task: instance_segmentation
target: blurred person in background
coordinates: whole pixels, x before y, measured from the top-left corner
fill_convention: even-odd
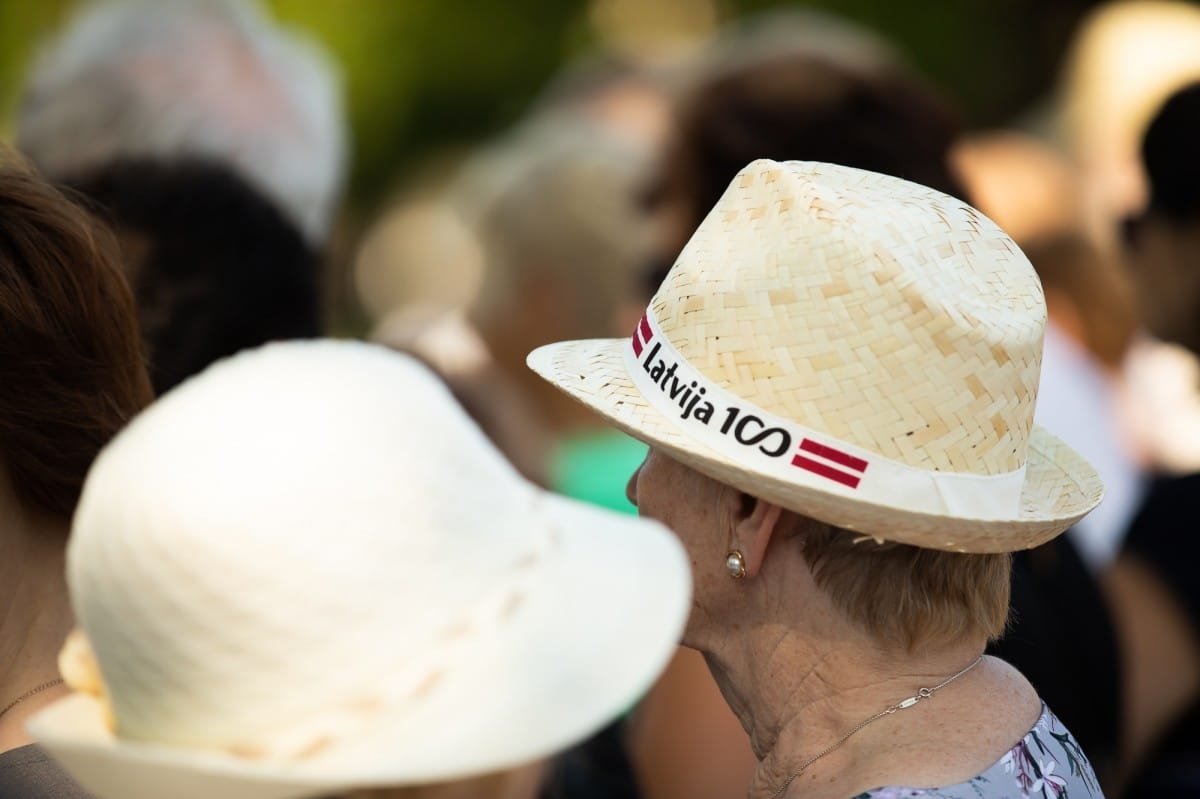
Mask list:
[[[155,388],[161,394],[217,358],[269,340],[320,335],[323,329],[323,274],[346,169],[346,130],[337,71],[323,50],[301,33],[277,26],[254,0],[167,0],[100,0],[79,5],[63,30],[42,45],[27,75],[16,118],[17,143],[45,175],[88,196],[119,236],[127,275],[135,291]]]
[[[1067,532],[1091,572],[1101,573],[1120,549],[1121,539],[1144,489],[1145,477],[1140,451],[1126,411],[1126,368],[1129,352],[1141,330],[1129,278],[1118,256],[1096,243],[1086,227],[1080,174],[1068,157],[1045,139],[1012,127],[971,132],[960,138],[953,148],[953,161],[977,207],[1013,237],[1037,269],[1046,297],[1048,316],[1036,420],[1056,432],[1094,464],[1106,483],[1104,503]]]
[[[675,128],[646,192],[648,211],[656,221],[654,256],[648,270],[645,300],[658,286],[686,240],[741,167],[759,157],[824,161],[898,176],[969,201],[966,183],[953,162],[953,149],[962,132],[950,100],[902,62],[879,57],[834,59],[800,50],[717,70],[681,97]],[[1025,674],[1077,736],[1105,781],[1116,749],[1119,686],[1116,645],[1102,594],[1070,538],[1061,535],[1034,552],[1018,552],[1014,565],[1014,614],[1007,634],[989,645],[989,652],[1012,662]],[[706,665],[696,652],[683,648],[636,714],[631,728],[634,756],[648,799],[671,799],[680,796],[724,798],[742,789],[757,765],[745,732],[722,700]]]
[[[122,159],[210,158],[225,164],[271,201],[318,252],[328,247],[345,182],[348,163],[348,129],[338,68],[326,51],[304,32],[278,25],[257,0],[81,0],[61,30],[41,44],[25,79],[15,119],[16,145],[53,181],[91,172]]]
[[[1200,508],[1200,446],[1189,432],[1200,397],[1200,379],[1192,368],[1177,405],[1153,408],[1164,431],[1174,426],[1178,439],[1172,457],[1149,462],[1155,477],[1126,535],[1125,546],[1107,575],[1126,655],[1126,742],[1122,767],[1122,796],[1132,799],[1200,797],[1200,594],[1196,577],[1200,546],[1196,531]],[[1149,185],[1149,199],[1144,211],[1130,218],[1125,226],[1125,251],[1144,321],[1152,335],[1169,346],[1182,348],[1192,356],[1200,356],[1200,165],[1195,145],[1200,138],[1200,81],[1178,88],[1153,115],[1142,142],[1141,157]]]
[[[1097,245],[1111,251],[1120,245],[1120,221],[1144,208],[1147,196],[1146,178],[1139,156],[1141,138],[1152,114],[1173,90],[1200,76],[1200,6],[1186,0],[1104,0],[1080,18],[1067,43],[1057,81],[1039,121],[1049,139],[1067,155],[1080,177],[1085,228]]]
[[[363,234],[353,258],[352,277],[356,304],[366,319],[370,337],[383,343],[420,347],[437,360],[433,365],[441,371],[455,369],[459,351],[457,336],[437,344],[416,342],[416,338],[442,332],[452,336],[463,328],[464,313],[477,294],[482,271],[482,258],[478,241],[448,197],[447,185],[454,171],[453,165],[409,186],[388,201]],[[468,354],[476,348],[472,335],[460,337]]]
[[[1182,0],[1107,0],[1081,19],[1068,45],[1058,83],[1043,122],[1050,137],[1072,161],[1083,181],[1085,219],[1095,242],[1118,257],[1124,256],[1125,223],[1145,210],[1150,190],[1140,147],[1150,119],[1174,91],[1200,78],[1200,5]],[[1189,348],[1158,338],[1144,325],[1130,347],[1124,367],[1124,422],[1142,463],[1179,470],[1200,468],[1200,405],[1194,402],[1193,387],[1200,362]]]
[[[644,251],[646,227],[635,203],[638,181],[643,177],[646,153],[624,138],[568,114],[542,114],[523,122],[467,159],[452,180],[445,198],[462,227],[452,232],[460,246],[449,248],[457,257],[479,259],[478,289],[461,308],[449,302],[429,313],[404,307],[377,326],[370,337],[422,357],[442,373],[467,407],[525,476],[542,485],[604,506],[633,511],[624,496],[621,470],[645,454],[640,444],[612,430],[528,372],[523,359],[530,347],[553,340],[568,330],[587,337],[610,335],[619,328],[618,312],[638,287],[637,269]],[[441,267],[431,248],[412,248],[427,258],[406,260],[403,267],[436,275]]]
[[[553,491],[612,510],[634,513],[624,491],[625,477],[646,453],[643,444],[611,427],[531,374],[523,362],[528,349],[565,335],[607,336],[622,328],[630,297],[640,292],[638,267],[645,252],[647,227],[635,200],[650,152],[645,127],[625,128],[625,121],[599,122],[596,108],[581,110],[561,98],[541,104],[531,115],[457,164],[448,177],[403,198],[369,229],[356,259],[355,273],[360,302],[375,320],[368,338],[418,357],[433,368],[500,450],[526,478]],[[636,799],[638,791],[627,756],[624,713],[604,729],[548,761],[542,799]]]
[[[678,540],[659,524],[554,495],[523,480],[462,409],[440,379],[414,357],[360,341],[314,340],[266,344],[216,363],[141,414],[101,453],[87,479],[71,531],[66,577],[79,620],[60,657],[72,693],[30,719],[31,732],[78,780],[100,796],[124,799],[281,799],[335,795],[366,799],[535,799],[553,756],[605,724],[639,696],[665,664],[686,621],[690,592],[688,563]]]
[[[823,9],[792,5],[782,5],[740,15],[717,29],[711,39],[673,72],[672,86],[685,95],[693,84],[710,82],[722,74],[734,74],[753,66],[782,57],[804,54],[810,57],[872,72],[911,68],[909,60],[890,37],[845,15]]]
[[[0,151],[0,797],[7,799],[81,799],[86,796],[31,739],[23,726],[32,713],[65,693],[57,664],[58,649],[73,620],[63,569],[68,530],[86,475],[101,447],[153,398],[141,350],[134,305],[111,236],[84,211],[9,154]]]
[[[619,137],[625,138],[634,148],[657,150],[670,128],[670,98],[675,74],[686,70],[686,58],[682,55],[652,63],[644,63],[634,56],[600,51],[579,57],[567,63],[535,97],[527,113],[532,117],[547,114],[566,116],[601,127]]]
[[[1200,471],[1200,356],[1187,331],[1196,318],[1188,231],[1195,228],[1190,181],[1195,175],[1193,102],[1181,95],[1165,118],[1157,118],[1167,101],[1200,78],[1200,5],[1178,0],[1110,0],[1096,7],[1078,26],[1067,53],[1049,127],[1079,167],[1085,181],[1087,208],[1096,237],[1129,263],[1143,327],[1128,354],[1124,372],[1126,423],[1143,466],[1156,477],[1125,536],[1126,546],[1105,575],[1124,655],[1123,754],[1118,777],[1122,790],[1132,796],[1200,796],[1195,765],[1200,760],[1200,716],[1195,707],[1198,681],[1195,606],[1191,599],[1193,554],[1184,548],[1194,538],[1190,499],[1177,489],[1188,486],[1183,476]]]
[[[322,331],[320,267],[298,229],[274,204],[226,165],[213,159],[181,157],[172,159],[122,159],[65,180],[118,235],[124,267],[135,294],[144,343],[156,392],[162,394],[219,358],[267,341],[320,336]]]
[[[960,188],[944,161],[945,146],[957,126],[946,99],[913,72],[885,38],[828,14],[775,11],[742,19],[720,33],[678,84],[669,132],[644,187],[644,200],[655,219],[652,257],[658,259],[648,279],[660,277],[735,173],[755,158],[793,150],[801,159],[809,149],[828,162],[849,163],[935,186]]]
[[[625,466],[645,454],[639,442],[613,430],[531,374],[523,362],[530,347],[556,340],[568,329],[586,337],[610,335],[619,328],[622,303],[634,292],[647,229],[636,208],[636,188],[647,163],[648,149],[575,116],[551,114],[534,118],[507,141],[468,164],[456,188],[457,202],[470,229],[478,235],[484,266],[480,289],[467,314],[497,367],[525,398],[528,413],[542,426],[541,462],[549,485],[563,493],[610,507],[630,510],[619,477]]]

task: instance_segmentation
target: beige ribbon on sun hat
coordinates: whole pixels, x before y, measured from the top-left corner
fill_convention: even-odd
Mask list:
[[[554,546],[554,530],[537,536],[538,545],[511,565],[509,579],[490,589],[465,608],[459,616],[449,620],[427,641],[413,643],[414,656],[394,665],[373,684],[365,686],[361,694],[332,702],[320,712],[247,742],[230,746],[230,753],[240,757],[269,761],[284,762],[309,758],[352,736],[364,734],[385,715],[391,719],[404,718],[439,690],[449,675],[468,658],[476,656],[486,638],[504,635],[506,626],[514,621],[530,591],[535,589],[545,563]]]
[[[279,763],[305,760],[350,737],[365,732],[385,714],[393,720],[417,709],[423,700],[433,695],[464,658],[475,656],[484,638],[504,634],[505,627],[515,619],[530,591],[535,589],[548,559],[552,558],[558,545],[555,529],[536,532],[530,538],[535,545],[510,565],[508,578],[473,600],[458,615],[446,621],[425,640],[411,641],[412,654],[401,662],[390,662],[384,672],[354,693],[329,697],[319,711],[243,740],[209,745],[243,759]],[[70,688],[95,698],[103,707],[107,726],[113,734],[120,734],[120,722],[90,640],[82,629],[76,627],[67,638],[58,656],[59,668]]]
[[[651,307],[643,316],[623,352],[629,375],[646,400],[683,432],[739,464],[781,478],[855,496],[864,501],[926,513],[982,519],[1009,518],[1017,513],[1026,472],[1024,464],[1012,471],[993,475],[934,472],[908,466],[772,413],[721,387],[692,366],[663,333]]]

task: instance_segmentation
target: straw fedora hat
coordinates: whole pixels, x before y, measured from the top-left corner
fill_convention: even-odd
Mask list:
[[[69,541],[67,571],[72,603],[87,645],[66,648],[59,662],[76,692],[32,717],[29,731],[83,786],[104,799],[265,799],[326,795],[354,786],[389,786],[454,780],[533,761],[581,740],[627,709],[649,687],[674,650],[690,604],[690,577],[683,549],[665,527],[554,496],[520,479],[424,365],[381,346],[328,340],[268,344],[218,363],[161,398],[110,443],[90,471]]]
[[[762,160],[744,167],[682,251],[630,339],[563,342],[539,348],[528,356],[529,367],[624,430],[721,482],[815,518],[883,540],[952,551],[1001,552],[1037,546],[1068,527],[1099,503],[1103,488],[1095,469],[1060,440],[1033,424],[1046,313],[1040,282],[1022,251],[996,225],[960,200],[898,178],[831,164]]]

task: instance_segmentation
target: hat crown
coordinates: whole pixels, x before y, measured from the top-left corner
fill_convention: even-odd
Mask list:
[[[995,224],[962,201],[917,184],[856,169],[813,162],[778,162],[762,159],[743,169],[692,237],[651,302],[651,312],[665,336],[690,365],[719,386],[766,411],[900,463],[923,470],[995,475],[1023,467],[1033,423],[1046,313],[1040,281],[1023,252]]]
[[[67,563],[74,607],[97,655],[122,737],[213,748],[244,746],[347,702],[368,701],[384,681],[420,680],[423,660],[455,638],[471,634],[481,605],[500,601],[541,545],[526,519],[536,493],[513,473],[431,372],[411,358],[358,342],[276,343],[220,362],[167,394],[115,438],[93,466],[73,527]]]

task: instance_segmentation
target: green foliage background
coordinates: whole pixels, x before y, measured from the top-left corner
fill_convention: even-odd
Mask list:
[[[518,118],[536,92],[569,58],[586,52],[596,44],[584,0],[271,0],[269,4],[279,18],[304,28],[326,45],[343,65],[354,141],[354,168],[349,197],[352,206],[362,208],[376,201],[386,188],[441,148],[478,141]],[[885,33],[958,103],[967,122],[978,126],[1003,121],[1037,101],[1050,86],[1062,50],[1078,17],[1093,3],[1075,0],[825,0],[804,5],[836,12]],[[68,0],[0,0],[0,120],[10,118],[22,73],[39,40],[61,22],[73,4]],[[725,0],[718,7],[723,20],[785,4],[772,0]]]
[[[329,308],[337,330],[355,334],[361,321],[350,298],[347,271],[355,239],[397,185],[403,185],[439,155],[458,152],[502,130],[525,112],[534,97],[567,61],[598,49],[598,34],[588,9],[596,0],[264,0],[280,21],[302,28],[326,46],[342,67],[352,135],[352,171],[337,245],[331,259]],[[968,128],[1005,123],[1032,109],[1051,92],[1063,54],[1077,22],[1096,2],[1092,0],[815,0],[805,3],[783,3],[778,0],[714,0],[718,22],[727,22],[755,12],[787,6],[826,10],[884,34],[956,104]],[[39,42],[65,20],[76,0],[0,0],[0,138],[6,138],[24,71]],[[673,0],[624,0],[649,6]]]

